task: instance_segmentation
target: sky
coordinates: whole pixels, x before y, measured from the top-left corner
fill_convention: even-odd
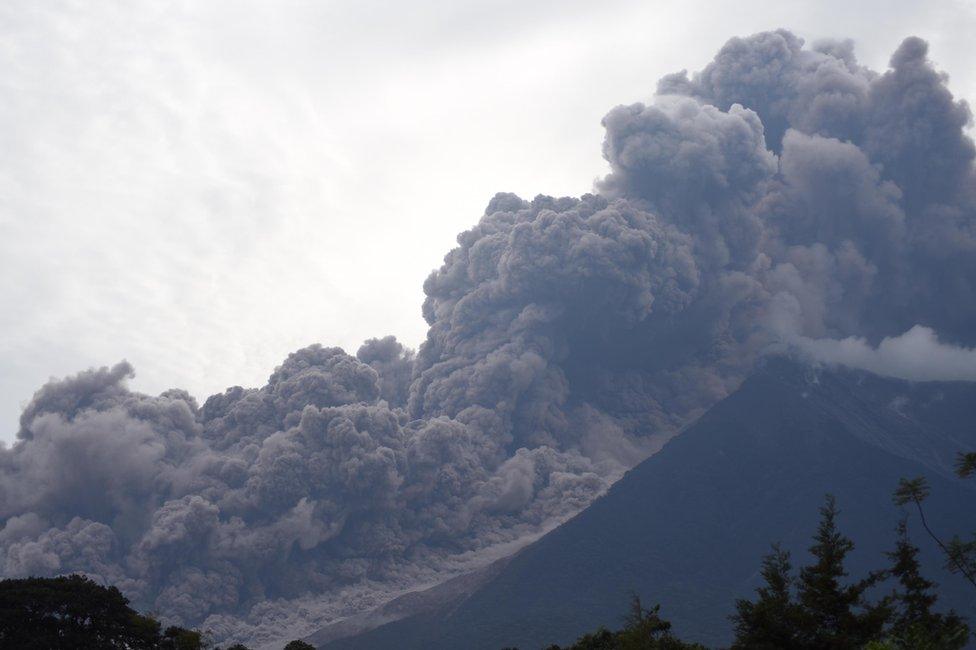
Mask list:
[[[609,169],[600,156],[601,119],[613,105],[648,100],[660,76],[683,68],[700,69],[729,37],[785,26],[805,38],[851,37],[861,62],[881,71],[902,38],[915,34],[931,42],[930,57],[947,73],[955,96],[976,100],[971,34],[976,33],[976,1],[888,2],[541,2],[161,2],[8,0],[0,6],[0,440],[12,441],[20,410],[45,380],[128,359],[137,369],[133,387],[151,393],[182,386],[201,399],[230,385],[260,385],[289,352],[316,341],[354,351],[365,338],[393,334],[411,347],[419,344],[427,330],[420,313],[423,280],[454,244],[456,235],[476,222],[493,193],[580,195]]]

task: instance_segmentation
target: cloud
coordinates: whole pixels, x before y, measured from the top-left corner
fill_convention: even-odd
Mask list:
[[[842,365],[865,370],[876,374],[915,381],[951,380],[976,381],[976,349],[953,345],[940,342],[935,331],[930,328],[918,325],[899,336],[883,338],[877,346],[871,346],[864,338],[850,337],[841,340],[825,339],[799,339],[793,342],[800,350],[822,363]]]

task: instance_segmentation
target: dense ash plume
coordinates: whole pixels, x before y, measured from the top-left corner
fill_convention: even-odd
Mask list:
[[[501,417],[473,405],[455,416],[410,421],[405,411],[383,398],[405,398],[403,367],[413,358],[393,338],[368,341],[354,358],[339,349],[313,345],[290,355],[261,389],[232,388],[199,406],[185,393],[172,390],[156,398],[128,391],[123,382],[133,373],[128,363],[86,372],[41,388],[24,414],[18,444],[0,456],[3,564],[5,575],[40,575],[79,570],[123,588],[137,603],[174,618],[193,622],[210,613],[233,611],[266,598],[292,597],[365,578],[381,580],[409,555],[456,553],[507,540],[580,509],[605,487],[612,471],[572,449],[536,448],[507,453]]]
[[[603,151],[612,171],[582,198],[494,196],[478,224],[466,232],[425,284],[428,337],[415,355],[391,337],[368,340],[354,357],[339,349],[313,345],[290,355],[260,389],[231,388],[199,405],[182,390],[151,397],[127,390],[128,364],[90,371],[43,386],[23,413],[17,444],[0,454],[0,569],[9,576],[80,571],[120,586],[137,605],[188,623],[227,621],[226,615],[263,616],[262,602],[326,593],[366,580],[380,584],[398,575],[533,534],[583,508],[624,470],[742,382],[759,353],[786,342],[831,362],[847,362],[931,378],[968,375],[940,345],[976,346],[976,188],[967,104],[953,99],[920,39],[907,38],[880,75],[856,63],[851,42],[824,42],[809,48],[787,31],[731,40],[699,74],[676,73],[661,80],[653,103],[620,106],[607,113]],[[893,340],[911,329],[908,352],[890,362]],[[935,361],[919,370],[919,356]]]

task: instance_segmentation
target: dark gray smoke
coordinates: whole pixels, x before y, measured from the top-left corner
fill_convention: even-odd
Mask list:
[[[883,75],[858,65],[850,42],[821,43],[809,48],[787,31],[731,40],[702,72],[664,77],[653,104],[615,107],[604,120],[610,174],[581,198],[494,196],[478,225],[458,236],[458,245],[425,283],[428,337],[415,356],[392,337],[368,340],[353,358],[338,348],[308,347],[289,356],[260,389],[231,388],[199,405],[182,390],[153,397],[128,391],[129,364],[94,370],[43,386],[23,413],[18,443],[0,454],[0,565],[5,576],[81,571],[121,587],[137,605],[181,621],[227,627],[229,615],[273,619],[267,601],[340,593],[348,584],[389,584],[433,571],[454,559],[530,536],[584,507],[628,467],[738,385],[762,351],[785,342],[832,362],[848,362],[923,378],[971,376],[941,345],[976,346],[976,183],[973,142],[963,132],[971,116],[926,59],[926,43],[911,37],[900,46]],[[883,342],[916,328],[906,347]]]

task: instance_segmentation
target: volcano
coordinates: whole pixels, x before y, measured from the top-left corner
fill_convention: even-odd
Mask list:
[[[931,528],[946,535],[976,529],[975,489],[952,475],[956,452],[976,448],[976,382],[907,382],[842,368],[818,368],[781,357],[767,358],[736,392],[720,402],[656,454],[636,467],[586,510],[508,560],[476,576],[411,596],[417,607],[387,608],[387,618],[402,618],[347,637],[330,627],[309,638],[324,648],[527,649],[568,642],[599,626],[618,627],[633,592],[647,603],[658,603],[680,637],[712,646],[731,641],[730,615],[736,598],[751,596],[760,582],[760,559],[776,541],[792,552],[794,565],[803,565],[825,493],[834,494],[841,509],[839,528],[856,543],[847,565],[853,577],[887,565],[884,552],[893,546],[895,524],[905,513],[893,504],[891,494],[901,477],[927,476],[933,490],[925,510]],[[938,549],[912,517],[908,529],[920,548],[925,574],[939,582],[940,605],[967,614],[976,606],[976,596],[962,577],[946,572]]]

